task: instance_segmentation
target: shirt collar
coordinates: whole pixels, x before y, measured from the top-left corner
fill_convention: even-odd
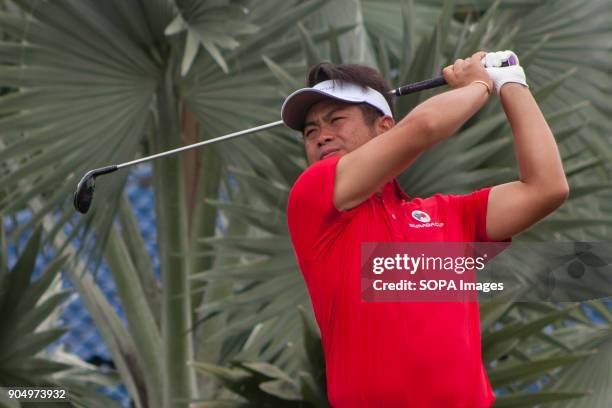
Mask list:
[[[397,179],[393,179],[384,185],[382,193],[380,197],[386,200],[403,200],[410,201],[410,196],[403,191]]]
[[[398,179],[393,179],[393,185],[395,189],[395,192],[398,198],[407,200],[408,201],[410,200],[410,196],[404,192],[399,183],[397,180]]]

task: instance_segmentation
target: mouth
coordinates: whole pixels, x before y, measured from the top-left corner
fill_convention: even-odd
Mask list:
[[[320,160],[324,159],[333,155],[339,152],[340,149],[329,149],[321,152],[319,159]]]

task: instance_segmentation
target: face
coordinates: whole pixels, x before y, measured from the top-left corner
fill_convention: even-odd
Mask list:
[[[309,165],[319,160],[336,155],[343,155],[352,151],[370,140],[378,134],[387,130],[383,125],[381,128],[381,119],[391,119],[380,117],[372,128],[365,123],[361,109],[356,104],[349,104],[333,100],[324,100],[312,106],[306,115],[303,136],[307,160]]]

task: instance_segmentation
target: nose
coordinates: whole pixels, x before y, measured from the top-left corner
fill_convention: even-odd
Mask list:
[[[324,125],[321,129],[320,133],[319,133],[317,142],[318,146],[321,146],[329,142],[335,138],[335,136],[333,133],[333,131],[325,126]]]

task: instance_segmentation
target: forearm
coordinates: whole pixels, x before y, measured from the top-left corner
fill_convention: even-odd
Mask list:
[[[404,121],[408,122],[414,116],[423,118],[429,125],[431,132],[428,133],[430,138],[428,145],[429,147],[448,137],[453,134],[486,103],[489,97],[485,86],[480,83],[473,83],[466,86],[448,91],[430,98],[416,107],[403,119],[397,124],[401,126]]]
[[[568,187],[556,141],[537,103],[528,89],[518,84],[505,84],[501,90],[500,98],[514,136],[515,152],[519,170],[520,180],[525,183],[544,190],[565,191]]]

